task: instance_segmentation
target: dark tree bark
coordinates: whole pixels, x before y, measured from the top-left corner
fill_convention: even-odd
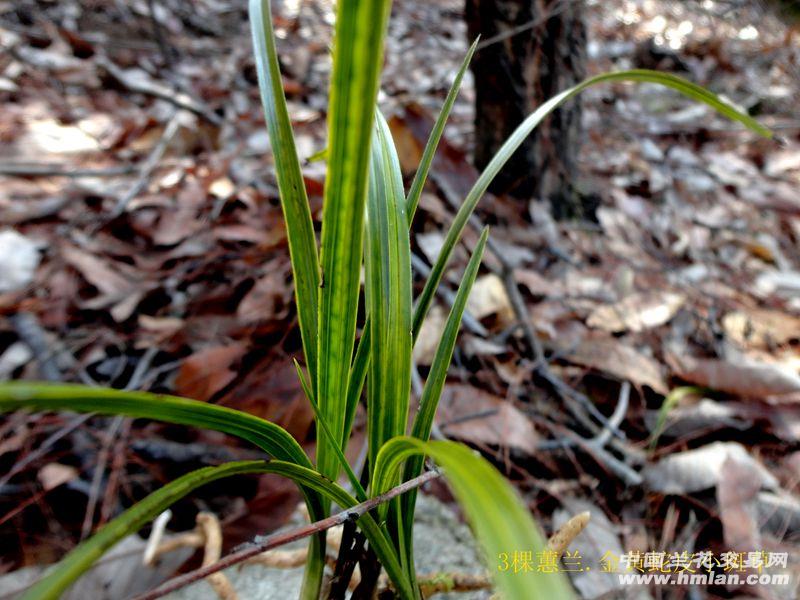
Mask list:
[[[506,139],[527,115],[543,102],[584,78],[586,35],[581,0],[466,0],[466,19],[470,41],[481,35],[481,45],[472,62],[476,93],[475,140],[475,165],[482,170]],[[496,194],[509,194],[522,199],[550,199],[558,216],[581,216],[587,212],[576,189],[577,161],[580,140],[581,118],[580,103],[572,101],[539,126],[515,154],[496,179],[491,189]]]

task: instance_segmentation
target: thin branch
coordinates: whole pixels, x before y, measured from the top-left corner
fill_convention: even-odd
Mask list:
[[[120,197],[110,215],[111,220],[117,217],[124,213],[129,203],[144,190],[148,183],[153,172],[160,161],[171,141],[178,131],[181,123],[181,110],[175,110],[168,122],[159,140],[143,164],[138,177],[134,184],[129,188],[125,194]]]
[[[173,58],[175,53],[174,49],[167,43],[162,26],[156,15],[156,12],[154,0],[147,0],[148,11],[155,40],[158,46],[166,67],[172,68],[174,63]]]
[[[102,168],[84,168],[67,165],[47,163],[40,164],[9,162],[1,162],[0,167],[0,175],[7,176],[30,177],[67,177],[71,178],[92,177],[112,177],[131,174],[135,172],[135,165],[125,165]]]
[[[47,453],[53,445],[66,436],[74,431],[84,423],[95,415],[95,413],[87,413],[77,416],[61,427],[45,439],[38,447],[15,463],[5,475],[0,480],[0,490],[16,475],[21,472],[31,464],[39,459]]]
[[[112,446],[113,446],[118,434],[125,423],[126,417],[119,415],[114,417],[106,430],[103,445],[98,455],[97,461],[94,468],[88,497],[88,501],[81,529],[81,540],[87,538],[92,531],[94,524],[94,518],[101,487],[108,462],[110,458]]]
[[[167,581],[149,592],[136,596],[131,600],[154,600],[215,573],[245,561],[265,551],[302,539],[344,523],[349,520],[357,519],[376,507],[439,476],[439,471],[429,471],[418,477],[403,483],[389,491],[325,519],[289,531],[268,536],[261,542],[251,544],[240,550],[233,552],[215,563],[195,570]]]
[[[624,381],[621,386],[617,405],[609,420],[609,427],[618,428],[622,423],[627,413],[629,402],[631,386],[628,381]],[[591,439],[589,443],[598,447],[604,447],[611,438],[612,432],[610,428],[606,427],[601,432]]]
[[[35,314],[30,312],[20,312],[9,319],[15,331],[21,340],[30,348],[37,363],[38,376],[46,381],[57,382],[62,381],[62,374],[46,333]]]
[[[596,438],[624,455],[630,462],[643,463],[643,454],[628,443],[618,424],[605,416],[586,395],[568,385],[551,369],[540,340],[537,335],[527,307],[518,289],[514,273],[514,265],[490,237],[487,242],[487,250],[501,263],[499,268],[487,265],[502,280],[518,325],[522,329],[533,359],[533,372],[549,384],[564,402],[565,406],[580,424],[590,431]],[[633,469],[618,459],[603,447],[598,447],[597,443],[569,431],[568,440],[557,440],[545,442],[539,445],[543,449],[564,447],[573,443],[592,452],[595,456],[632,486],[641,481],[641,476]],[[457,195],[445,177],[439,176],[434,168],[430,175],[433,182],[439,187],[448,203],[456,210],[459,205]],[[468,221],[469,226],[479,234],[484,227],[477,215],[472,214]],[[604,432],[610,432],[609,440]]]
[[[493,45],[520,34],[543,25],[562,12],[568,7],[570,0],[564,0],[552,6],[546,11],[544,15],[540,15],[532,19],[527,22],[483,40],[477,45],[476,50],[479,51],[484,49],[489,46]]]
[[[463,312],[462,321],[463,325],[472,333],[481,337],[488,337],[488,333],[485,328],[466,308]],[[430,277],[432,270],[418,255],[411,253],[411,261],[413,270],[425,278]],[[446,286],[442,285],[436,288],[436,293],[440,295],[447,303],[451,308],[455,302],[456,294]]]
[[[543,347],[536,333],[528,310],[518,288],[514,273],[514,266],[490,237],[487,241],[487,248],[495,257],[501,266],[498,274],[502,279],[518,324],[522,327],[526,340],[532,351],[534,360],[533,371],[548,382],[565,401],[566,406],[581,423],[594,432],[600,429],[580,411],[581,407],[604,428],[620,439],[624,439],[625,435],[604,416],[587,396],[569,386],[552,371],[545,356]],[[469,224],[477,233],[483,230],[483,224],[474,213],[469,220]]]
[[[173,104],[176,108],[190,111],[202,117],[215,126],[220,126],[223,121],[210,107],[186,93],[175,90],[160,82],[142,77],[131,77],[122,69],[104,56],[99,56],[96,60],[97,64],[108,72],[110,76],[130,91],[147,95],[158,98]]]
[[[592,456],[602,465],[619,477],[629,486],[639,486],[643,481],[642,475],[603,447],[575,433],[571,429],[552,423],[548,426],[561,434],[561,438],[556,440],[549,440],[538,445],[537,448],[543,450],[551,450],[555,448],[565,448],[573,446],[577,446]]]

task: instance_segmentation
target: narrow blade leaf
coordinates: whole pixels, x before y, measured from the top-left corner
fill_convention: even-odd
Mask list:
[[[306,363],[313,385],[317,383],[318,345],[318,293],[320,282],[320,270],[316,239],[304,181],[300,167],[284,93],[276,47],[269,0],[249,0],[251,29],[261,97],[273,152],[282,208],[286,225],[294,282],[298,318]],[[324,533],[312,540],[301,598],[314,598],[319,595],[324,567]]]
[[[256,65],[262,102],[273,152],[282,208],[287,228],[287,234],[295,286],[297,309],[306,363],[312,382],[316,382],[317,348],[317,326],[318,312],[317,299],[319,284],[319,265],[316,241],[306,190],[297,154],[282,83],[271,16],[270,0],[250,0],[250,19]]]
[[[312,467],[310,460],[296,440],[286,430],[275,424],[243,412],[215,405],[174,396],[91,387],[69,384],[52,384],[32,382],[13,382],[0,385],[0,413],[19,409],[86,412],[92,412],[150,419],[223,432],[251,442],[273,457],[308,467]]]
[[[367,497],[366,493],[357,477],[350,466],[344,454],[343,450],[339,441],[334,439],[333,435],[327,423],[320,413],[319,409],[314,399],[310,388],[310,384],[307,380],[298,362],[294,360],[296,371],[307,399],[311,405],[316,418],[316,422],[326,437],[347,476],[357,495],[357,499],[361,502],[365,501]]]
[[[345,508],[353,507],[358,503],[339,486],[310,469],[295,464],[277,461],[247,461],[235,462],[216,467],[207,467],[185,475],[154,492],[110,522],[96,534],[69,553],[53,570],[24,594],[23,600],[48,600],[56,598],[109,549],[124,538],[134,533],[171,505],[197,488],[213,481],[234,475],[258,473],[271,473],[284,476],[292,480],[305,490],[311,490]],[[358,522],[394,583],[406,598],[412,597],[410,587],[402,572],[387,536],[369,514],[361,516]]]
[[[443,332],[436,350],[429,374],[424,386],[419,408],[412,425],[412,436],[425,441],[429,439],[441,392],[445,383],[447,373],[453,354],[462,317],[473,285],[479,269],[489,232],[488,228],[484,228],[466,269],[460,284]],[[418,471],[412,478],[420,475]]]
[[[407,421],[411,379],[411,321],[412,301],[409,233],[399,160],[385,119],[376,111],[375,131],[373,136],[367,212],[366,279],[366,304],[370,332],[369,336],[370,348],[367,382],[369,454],[370,469],[374,466],[378,451],[386,441],[405,432]]]
[[[488,227],[482,233],[468,264],[458,290],[437,349],[420,399],[419,408],[413,422],[411,436],[424,441],[428,441],[440,398],[454,350],[464,310],[479,269],[488,236]],[[417,495],[417,490],[412,490],[401,498],[401,516],[405,531],[405,539],[409,541],[407,561],[412,562],[411,536]],[[406,481],[420,475],[424,464],[424,456],[415,456],[408,459],[403,477]]]
[[[772,138],[772,132],[747,115],[739,111],[706,89],[672,74],[642,69],[606,73],[590,78],[550,99],[538,108],[522,122],[501,147],[482,173],[460,207],[447,234],[445,241],[415,308],[413,327],[415,340],[443,276],[451,255],[476,205],[495,177],[528,135],[551,113],[564,103],[587,88],[600,83],[619,81],[648,82],[662,85],[675,90],[690,98],[709,105],[723,115],[744,125],[755,133],[768,138]]]
[[[426,143],[421,160],[406,199],[407,213],[407,220],[410,227],[437,148],[456,98],[460,89],[461,82],[479,42],[479,38],[473,42],[464,59],[449,90],[438,117]],[[345,437],[344,444],[352,426],[352,421],[365,379],[367,367],[369,360],[369,330],[367,321],[358,345],[351,370],[347,397],[348,401],[344,431]],[[327,153],[327,149],[321,152]]]
[[[401,437],[389,441],[380,452],[375,471],[375,495],[385,491],[403,462],[416,455],[428,455],[441,466],[453,492],[482,548],[487,566],[502,597],[506,600],[554,599],[558,600],[574,598],[571,588],[563,573],[549,573],[529,572],[522,577],[512,570],[504,571],[498,568],[498,558],[503,554],[511,555],[515,552],[530,551],[534,556],[545,549],[545,541],[536,524],[514,489],[497,470],[484,459],[462,444],[446,441],[424,442],[415,438]]]
[[[461,65],[451,86],[432,130],[427,141],[417,170],[407,195],[408,220],[410,224],[415,214],[423,188],[432,164],[434,156],[445,127],[448,118],[460,89],[461,82],[473,56],[480,38],[478,37],[470,47]]]
[[[370,344],[369,321],[367,320],[364,325],[360,339],[358,341],[353,363],[351,367],[348,384],[344,432],[342,443],[342,448],[346,450],[358,405],[366,377],[370,359]]]
[[[97,560],[108,550],[124,538],[135,533],[167,508],[199,487],[219,479],[236,475],[269,472],[269,463],[265,461],[243,461],[230,463],[217,467],[206,467],[187,474],[163,486],[108,523],[94,535],[67,554],[52,571],[25,592],[20,600],[49,600],[57,598]]]
[[[325,183],[321,251],[322,279],[319,294],[319,318],[317,404],[337,440],[343,438],[349,374],[355,338],[363,244],[363,229],[373,116],[383,55],[383,43],[391,2],[387,0],[342,0],[338,3],[328,118],[328,169]],[[338,460],[324,438],[318,442],[318,467],[323,474],[334,480],[338,474]]]
[[[274,457],[310,468],[311,462],[301,447],[288,432],[274,424],[249,414],[219,406],[172,396],[89,387],[77,385],[60,385],[19,382],[0,385],[0,412],[20,409],[57,410],[122,415],[139,418],[146,418],[219,431],[247,440]],[[318,597],[323,575],[325,546],[324,535],[312,537],[301,597],[305,600]],[[321,497],[306,490],[305,494],[310,516],[315,519],[324,517],[326,510]]]

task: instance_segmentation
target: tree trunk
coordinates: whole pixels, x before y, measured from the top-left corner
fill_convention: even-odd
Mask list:
[[[472,62],[476,93],[475,120],[475,165],[482,171],[503,143],[525,117],[543,102],[584,78],[586,33],[580,0],[466,0],[466,19],[470,41],[481,34],[481,45]],[[581,124],[581,110],[578,101],[571,101],[539,126],[514,155],[495,180],[491,190],[497,194],[508,194],[521,199],[549,199],[557,216],[585,216],[586,210],[576,188],[577,166]]]

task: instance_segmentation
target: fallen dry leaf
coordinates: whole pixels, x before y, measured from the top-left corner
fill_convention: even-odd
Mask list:
[[[602,305],[593,310],[587,320],[587,325],[593,328],[616,333],[626,331],[637,332],[660,326],[670,321],[685,302],[686,298],[683,294],[667,292],[647,292],[630,295],[620,301],[610,305]]]
[[[82,307],[95,310],[111,307],[109,311],[113,319],[118,322],[122,322],[128,319],[134,312],[147,290],[152,288],[153,284],[140,281],[134,281],[134,277],[142,277],[133,268],[123,264],[103,259],[69,244],[61,244],[61,254],[68,263],[81,273],[86,280],[100,291],[99,295],[82,303]]]
[[[99,290],[102,294],[111,298],[117,299],[129,293],[134,287],[133,283],[120,273],[120,269],[108,261],[69,244],[62,244],[61,253],[65,260],[81,274],[88,282]]]
[[[722,523],[725,543],[729,548],[761,548],[759,529],[757,500],[761,485],[760,471],[752,462],[736,460],[734,456],[729,456],[722,465],[719,481],[717,485],[717,500],[719,507],[720,519]]]
[[[564,357],[569,362],[591,368],[617,378],[623,381],[629,381],[637,385],[645,385],[650,387],[658,393],[667,394],[668,387],[663,377],[659,363],[641,353],[634,348],[614,338],[605,338],[591,337],[582,341],[575,350]]]
[[[736,395],[769,399],[778,399],[782,396],[787,396],[800,393],[800,375],[776,365],[754,362],[747,359],[732,361],[717,359],[703,359],[669,353],[666,360],[676,375],[687,382]]]
[[[246,351],[244,344],[234,343],[229,345],[212,347],[201,350],[184,359],[175,381],[175,388],[178,394],[190,398],[203,401],[208,400],[234,380],[237,374],[231,367]]]
[[[89,130],[93,128],[97,134],[101,128],[110,128],[113,124],[113,118],[108,115],[96,115],[95,117],[80,121],[72,125],[66,125],[59,123],[57,119],[46,118],[29,122],[24,133],[14,145],[16,158],[21,159],[26,158],[42,161],[50,159],[54,162],[64,159],[64,155],[84,154],[102,151],[102,144],[97,135]]]
[[[84,573],[60,596],[61,600],[107,600],[145,593],[161,583],[174,574],[187,559],[194,553],[195,549],[184,546],[162,555],[153,567],[143,567],[142,557],[148,542],[135,534],[124,538],[103,555],[103,560],[98,560],[94,568]],[[23,588],[42,578],[49,565],[35,564],[17,572],[20,577],[9,587],[9,581],[0,581],[0,589],[18,589],[20,581],[27,581]],[[165,542],[174,537],[168,534],[161,539]]]
[[[800,339],[800,319],[781,311],[761,309],[748,309],[727,313],[721,321],[726,335],[741,344],[753,347],[764,348],[782,344],[794,339]]]
[[[277,260],[265,265],[265,274],[257,280],[252,289],[244,296],[237,309],[237,316],[247,323],[282,319],[287,316],[292,297],[292,288],[286,284],[287,274],[287,268],[284,260]]]
[[[44,218],[56,214],[65,206],[69,203],[70,198],[66,194],[58,196],[48,197],[40,199],[29,199],[24,202],[15,202],[6,207],[0,208],[0,223],[11,225]]]
[[[189,180],[180,191],[175,201],[175,206],[162,212],[158,225],[152,234],[153,241],[159,245],[170,246],[175,245],[204,229],[206,225],[198,215],[199,211],[206,201],[206,192],[196,180]]]
[[[779,538],[784,537],[789,530],[795,532],[800,530],[800,500],[794,495],[782,490],[775,492],[763,491],[758,494],[757,505],[760,525],[764,531]]]
[[[143,314],[138,314],[138,323],[141,330],[140,340],[137,342],[137,347],[144,348],[154,345],[162,345],[167,340],[172,337],[184,328],[186,324],[184,320],[176,317],[155,317]]]
[[[227,177],[222,177],[213,181],[209,186],[208,192],[216,198],[224,200],[229,198],[236,193],[236,185]]]
[[[22,342],[15,342],[9,346],[0,356],[0,381],[4,381],[8,380],[16,369],[27,364],[30,360],[34,358],[34,354],[28,345]]]
[[[506,289],[501,278],[493,274],[488,274],[478,278],[473,285],[467,304],[466,310],[476,318],[481,319],[490,315],[496,315],[501,323],[508,323],[514,320],[514,313]]]
[[[440,253],[444,243],[444,235],[440,232],[418,233],[415,239],[417,244],[431,264],[434,264]]]
[[[680,404],[668,411],[661,435],[676,438],[696,434],[701,431],[711,432],[718,429],[727,428],[742,430],[748,429],[752,424],[747,414],[737,410],[735,403],[727,402],[720,402],[704,397],[697,400],[688,402],[684,405],[682,400]],[[645,420],[653,432],[659,419],[660,411],[652,410],[645,415]]]
[[[259,245],[263,247],[273,247],[280,243],[284,238],[282,229],[274,228],[271,230],[266,230],[262,227],[256,227],[244,224],[227,225],[215,227],[213,233],[215,238],[222,241],[251,243]]]
[[[530,455],[535,454],[539,437],[528,417],[517,409],[508,401],[468,385],[454,384],[445,386],[441,398],[437,420],[447,435],[469,442],[511,448]]]
[[[563,295],[564,291],[560,282],[547,279],[535,270],[527,269],[514,269],[514,276],[515,281],[528,289],[529,293],[534,296],[541,296],[546,297]]]
[[[768,158],[764,167],[764,172],[771,177],[782,177],[794,171],[800,171],[800,150],[796,148],[789,148],[774,153]]]
[[[774,294],[779,296],[790,297],[796,297],[800,289],[800,272],[794,271],[786,271],[770,270],[762,272],[758,275],[754,283],[754,287],[756,292],[763,297],[767,297]]]
[[[415,364],[422,365],[428,365],[432,364],[435,353],[445,327],[447,316],[443,308],[438,305],[434,305],[424,320],[413,348],[413,359]]]
[[[288,359],[283,359],[276,362],[268,357],[241,377],[240,381],[219,399],[220,404],[255,415],[281,426],[301,442],[306,440],[314,420],[313,410],[302,389],[293,361]]]
[[[759,488],[775,489],[779,487],[777,479],[740,444],[733,442],[716,442],[699,448],[670,455],[656,463],[647,467],[644,471],[645,482],[651,490],[667,494],[688,494],[718,486],[723,476],[723,466],[729,459],[748,467]]]

